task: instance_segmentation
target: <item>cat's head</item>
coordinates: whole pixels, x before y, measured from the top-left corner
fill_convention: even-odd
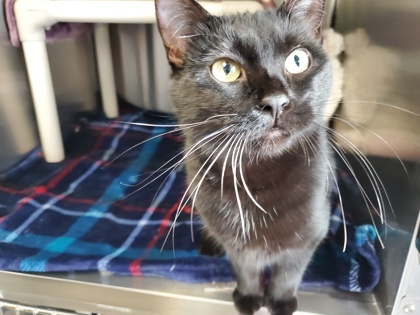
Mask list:
[[[331,68],[322,47],[321,23],[323,14],[323,0],[286,0],[278,10],[271,10],[220,17],[212,16],[193,0],[156,0],[156,9],[159,29],[167,52],[168,59],[172,69],[171,95],[179,121],[184,124],[210,120],[210,122],[195,128],[190,128],[184,131],[187,141],[193,143],[229,126],[218,139],[231,139],[231,145],[244,141],[264,156],[279,154],[316,130],[320,128],[324,106],[330,92],[331,78]],[[214,141],[213,146],[221,142]]]

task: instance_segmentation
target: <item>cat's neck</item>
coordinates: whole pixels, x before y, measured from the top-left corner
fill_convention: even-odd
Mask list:
[[[311,143],[303,142],[299,142],[293,147],[285,151],[281,154],[273,156],[253,155],[244,155],[241,162],[237,161],[236,166],[236,182],[239,183],[245,181],[248,188],[256,193],[273,189],[278,189],[279,185],[288,182],[291,184],[295,183],[317,171],[317,166],[321,161],[326,159],[325,152],[322,151],[323,145],[323,136],[317,133],[313,133]],[[212,183],[214,187],[220,187],[223,178],[224,185],[227,187],[234,187],[235,180],[235,176],[232,170],[232,161],[228,161],[225,166],[222,158],[219,163],[215,163],[209,172],[207,177]]]

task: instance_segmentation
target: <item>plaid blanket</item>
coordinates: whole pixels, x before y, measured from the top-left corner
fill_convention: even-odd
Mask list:
[[[226,258],[200,255],[197,244],[200,236],[201,223],[196,216],[191,222],[190,208],[186,207],[175,222],[175,236],[165,241],[172,225],[179,202],[185,190],[185,176],[182,164],[171,173],[154,172],[167,161],[181,151],[181,137],[177,132],[156,136],[174,129],[159,127],[144,127],[95,118],[83,118],[76,123],[73,131],[66,140],[66,158],[62,163],[50,164],[44,162],[39,148],[35,149],[20,162],[1,176],[0,184],[0,270],[35,272],[84,271],[102,270],[122,275],[165,277],[187,282],[233,281],[234,277],[231,266]],[[362,292],[371,290],[377,284],[380,274],[379,262],[374,249],[375,235],[370,225],[354,227],[347,222],[348,244],[346,252],[342,252],[343,225],[339,203],[333,196],[330,235],[319,249],[306,273],[302,286],[327,285],[350,291]],[[173,117],[157,115],[145,110],[120,117],[118,121],[142,122],[162,125],[173,124]],[[151,184],[139,190],[139,183],[152,181]],[[191,237],[191,225],[195,241]]]

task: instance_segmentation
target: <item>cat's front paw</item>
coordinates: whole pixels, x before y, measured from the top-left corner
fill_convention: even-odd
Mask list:
[[[261,296],[244,295],[236,289],[233,293],[233,299],[236,309],[241,313],[239,314],[247,315],[251,315],[255,312],[259,310],[263,303],[263,297]]]
[[[297,309],[297,300],[294,296],[292,299],[285,301],[273,300],[275,299],[270,298],[267,300],[266,305],[269,310],[271,315],[292,315]]]

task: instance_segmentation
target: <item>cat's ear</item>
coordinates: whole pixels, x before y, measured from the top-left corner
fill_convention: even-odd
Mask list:
[[[196,35],[199,25],[205,23],[210,14],[205,10],[194,0],[155,0],[155,4],[157,21],[158,26],[170,63],[176,66],[180,66],[183,62],[183,58],[188,41],[193,40]]]
[[[285,0],[279,9],[279,11],[287,16],[292,17],[296,17],[301,18],[308,22],[312,27],[314,31],[317,38],[322,41],[322,33],[321,29],[322,21],[324,13],[323,11],[324,7],[324,0]]]

